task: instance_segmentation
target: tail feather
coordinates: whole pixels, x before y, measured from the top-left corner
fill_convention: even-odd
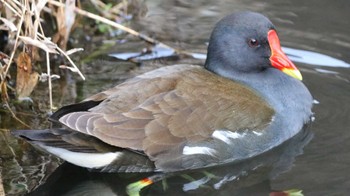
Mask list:
[[[17,137],[25,138],[26,140],[33,141],[52,142],[56,141],[60,141],[61,139],[60,135],[54,134],[61,130],[64,131],[66,130],[62,129],[46,129],[44,130],[15,130],[11,131],[12,135],[16,136]]]
[[[66,114],[73,112],[82,111],[87,111],[91,108],[101,103],[103,101],[93,101],[92,100],[84,102],[68,105],[61,108],[50,116],[49,119],[50,121],[57,122],[59,119],[60,118]]]
[[[146,156],[140,152],[134,152],[127,149],[117,147],[109,145],[94,137],[62,128],[55,129],[35,130],[18,130],[12,131],[12,134],[19,138],[23,138],[36,147],[37,147],[58,157],[78,166],[99,170],[105,172],[149,172],[154,171],[154,163]]]

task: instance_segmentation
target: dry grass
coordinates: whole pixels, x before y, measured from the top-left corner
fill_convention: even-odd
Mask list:
[[[2,65],[0,73],[1,77],[1,86],[4,87],[1,92],[3,100],[6,104],[8,100],[7,90],[7,79],[12,62],[16,59],[17,63],[16,93],[17,99],[24,99],[29,96],[39,80],[47,79],[49,91],[50,111],[53,107],[52,98],[52,77],[60,77],[58,76],[52,76],[50,68],[50,55],[55,54],[59,54],[65,57],[70,62],[70,66],[65,66],[72,71],[78,73],[80,77],[84,80],[85,78],[73,61],[71,59],[65,49],[69,36],[70,32],[75,20],[75,13],[72,11],[75,6],[75,1],[67,0],[66,3],[66,11],[62,8],[50,8],[47,0],[36,1],[34,0],[21,0],[23,1],[11,0],[7,1],[1,0],[3,6],[6,14],[0,17],[1,21],[3,21],[2,29],[8,30],[10,40],[14,42],[12,51],[9,58],[5,60],[6,64]],[[58,28],[55,41],[45,35],[42,24],[43,19],[41,17],[45,11],[55,16]],[[41,76],[32,69],[32,65],[39,57],[38,49],[45,51],[46,63],[46,73],[41,73]],[[63,40],[58,44],[58,40]]]
[[[12,46],[10,56],[0,52],[0,79],[1,77],[0,89],[1,97],[4,104],[8,109],[13,117],[18,120],[15,115],[11,110],[8,103],[9,99],[8,90],[15,91],[18,100],[27,99],[39,81],[47,81],[48,85],[48,96],[50,104],[49,110],[52,111],[54,108],[52,100],[52,79],[61,77],[51,73],[50,58],[54,55],[60,55],[67,59],[69,63],[68,65],[60,65],[59,68],[63,69],[67,69],[79,75],[84,81],[85,78],[83,74],[69,56],[84,49],[80,48],[74,48],[67,51],[66,47],[68,40],[76,19],[76,14],[84,16],[122,30],[154,45],[160,45],[163,47],[170,48],[179,53],[186,54],[186,52],[176,50],[168,46],[134,30],[112,21],[126,14],[128,6],[128,0],[122,0],[115,5],[107,5],[99,0],[89,0],[98,11],[100,15],[88,12],[80,8],[80,1],[72,0],[0,0],[0,8],[3,12],[0,16],[0,30],[5,30],[9,32],[9,39]],[[44,20],[43,17],[44,13],[49,14],[56,20],[57,30],[56,34],[51,38],[45,35],[42,24]],[[17,65],[16,89],[13,89],[8,83],[9,79],[14,77],[9,76],[9,70],[14,61]],[[39,59],[46,59],[46,72],[38,74],[31,66]],[[44,53],[44,57],[39,56]]]
[[[2,181],[2,177],[1,172],[0,170],[0,196],[5,196],[5,193]]]

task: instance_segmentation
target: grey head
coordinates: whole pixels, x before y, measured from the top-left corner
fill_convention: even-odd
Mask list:
[[[253,72],[259,72],[271,66],[270,60],[271,52],[267,37],[270,30],[275,28],[271,21],[266,17],[258,13],[245,11],[232,14],[227,16],[217,23],[211,35],[208,50],[207,61],[206,59],[205,68],[220,75],[223,72],[242,72],[246,73]]]

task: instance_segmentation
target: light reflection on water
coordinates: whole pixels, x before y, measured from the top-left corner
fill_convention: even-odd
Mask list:
[[[339,67],[350,68],[350,64],[342,60],[337,59],[333,57],[315,52],[297,49],[290,48],[286,47],[282,47],[283,50],[293,62],[297,62],[302,63],[319,66],[332,67]]]
[[[282,49],[293,62],[301,63],[318,66],[333,67],[339,67],[350,68],[350,64],[346,62],[327,55],[305,50],[289,48],[287,47],[282,47]],[[168,48],[154,47],[152,53],[147,53],[143,54],[142,52],[134,53],[136,52],[114,53],[108,55],[114,57],[118,59],[124,60],[128,60],[133,59],[141,61],[152,60],[156,59],[161,58],[169,57],[175,54],[175,51]],[[206,60],[206,54],[202,53],[190,53],[193,58],[197,59]]]

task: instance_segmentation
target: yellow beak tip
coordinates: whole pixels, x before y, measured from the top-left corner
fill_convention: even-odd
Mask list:
[[[299,70],[293,69],[288,69],[284,68],[286,69],[282,69],[282,72],[288,75],[301,81],[303,80],[301,79],[303,79],[301,74]]]

